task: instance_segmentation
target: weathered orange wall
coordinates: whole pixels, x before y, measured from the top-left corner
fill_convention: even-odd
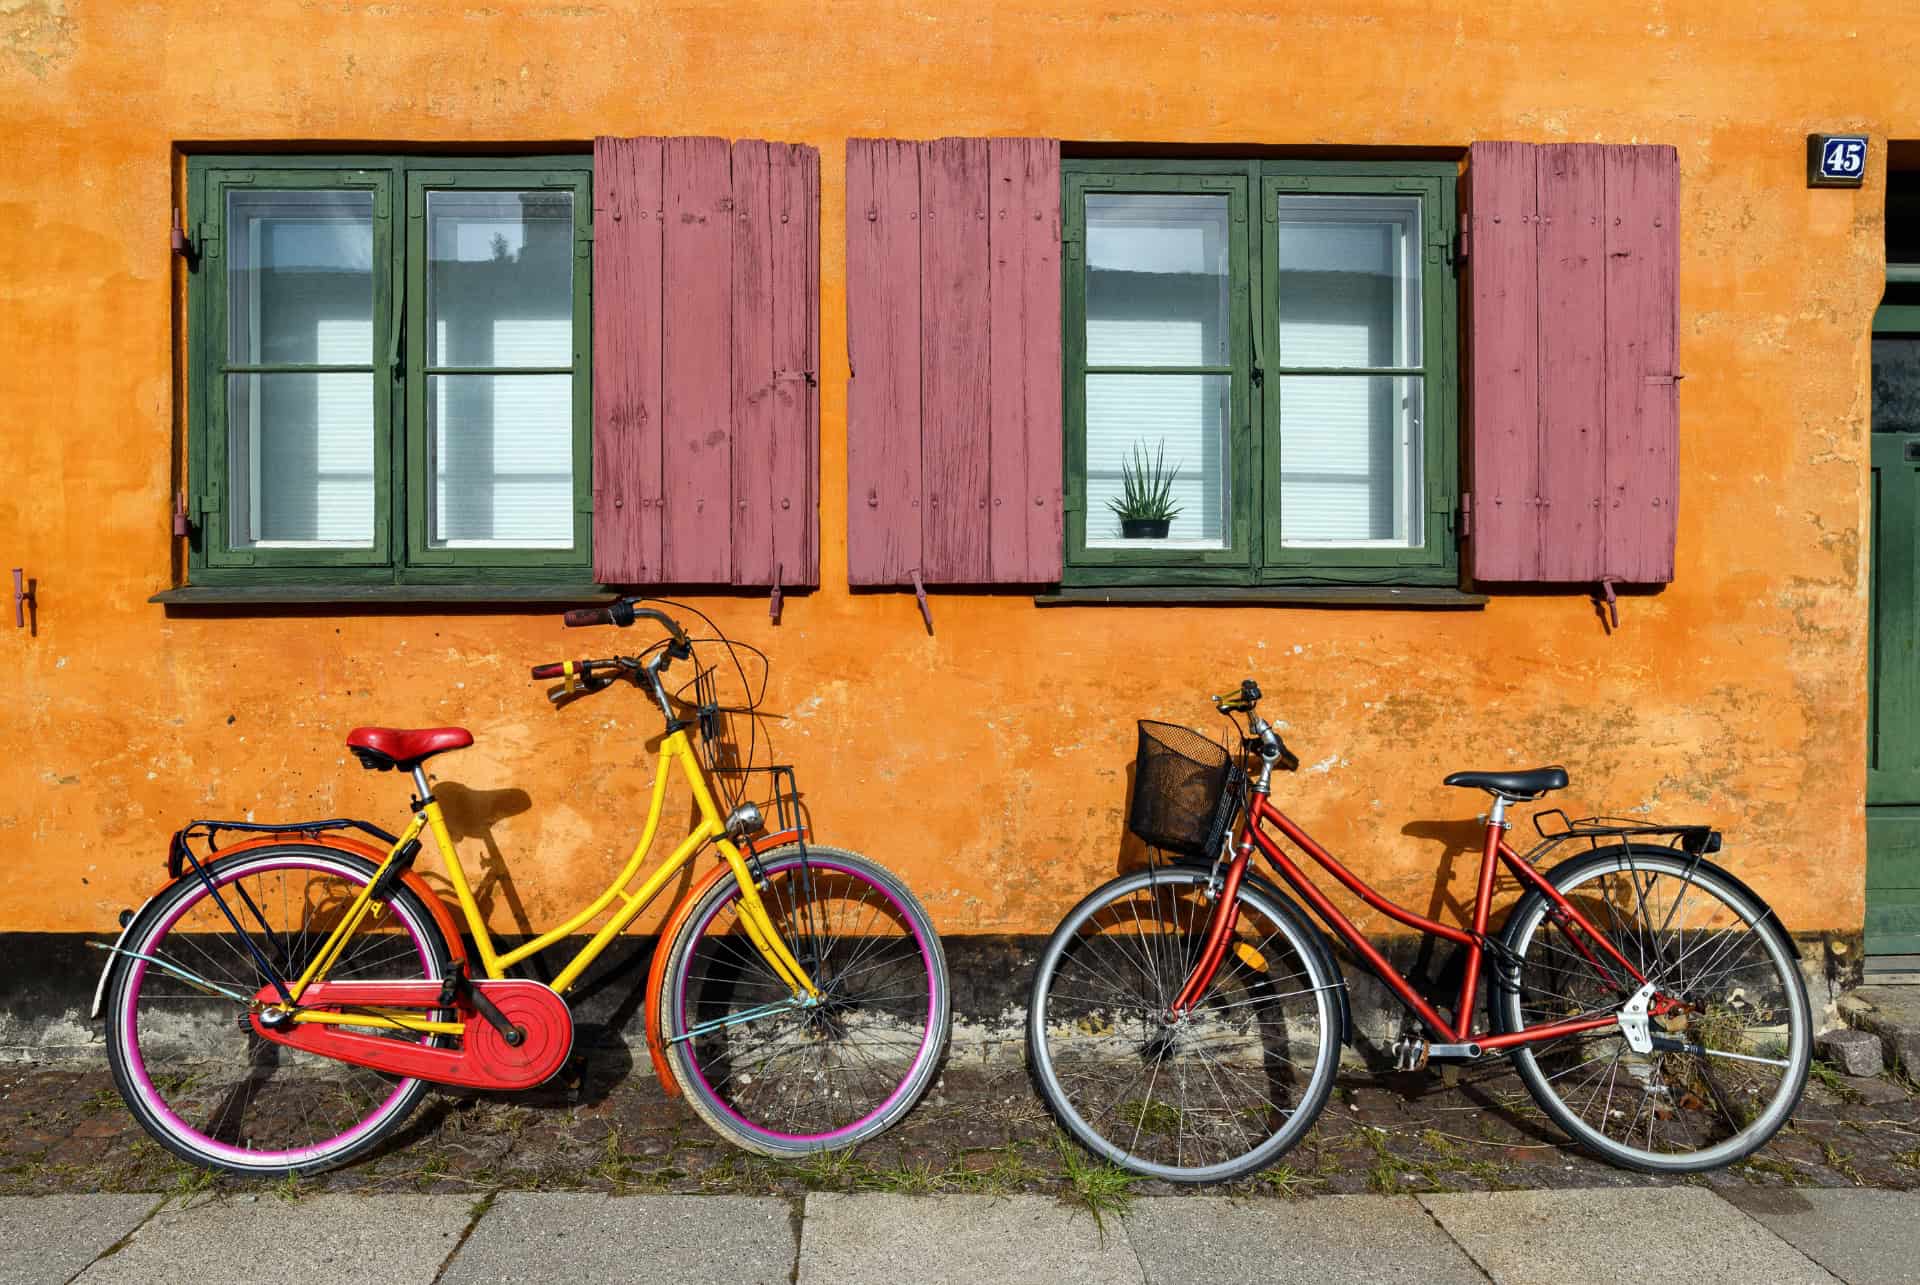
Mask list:
[[[1920,137],[1915,15],[1905,2],[1596,5],[1579,0],[1479,0],[1455,14],[1428,0],[1325,0],[1293,5],[950,0],[934,5],[758,0],[650,5],[526,0],[0,0],[0,431],[9,477],[0,491],[0,571],[19,563],[40,584],[39,636],[0,627],[0,930],[98,930],[157,882],[166,831],[187,815],[400,814],[403,784],[356,768],[341,741],[357,722],[465,723],[478,746],[437,762],[472,791],[525,788],[533,807],[492,827],[536,922],[585,895],[638,824],[647,709],[614,694],[554,715],[523,668],[607,640],[563,632],[550,612],[169,616],[145,598],[170,583],[169,495],[179,426],[177,274],[165,244],[179,145],[314,141],[408,144],[586,140],[598,133],[698,133],[808,141],[823,155],[823,587],[770,629],[764,599],[707,601],[727,629],[773,652],[777,743],[799,764],[823,836],[870,852],[907,873],[947,931],[1041,931],[1115,863],[1135,716],[1209,722],[1202,694],[1255,674],[1308,767],[1280,788],[1286,806],[1392,893],[1428,906],[1440,861],[1483,800],[1438,786],[1449,769],[1562,760],[1572,771],[1569,809],[1647,810],[1726,826],[1730,861],[1799,929],[1857,930],[1862,919],[1868,324],[1880,291],[1885,138]],[[1479,612],[1271,609],[1036,609],[1027,597],[937,596],[929,638],[909,596],[845,590],[843,139],[953,133],[1201,143],[1461,147],[1475,138],[1674,143],[1682,166],[1682,498],[1676,585],[1626,602],[1612,638],[1578,596],[1501,597]],[[1806,190],[1803,136],[1812,129],[1866,129],[1877,142],[1862,192]]]

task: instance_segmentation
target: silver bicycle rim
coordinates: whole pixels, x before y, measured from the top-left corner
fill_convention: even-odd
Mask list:
[[[1159,1019],[1198,957],[1211,903],[1198,896],[1207,874],[1179,867],[1125,875],[1091,894],[1057,928],[1040,961],[1029,1007],[1029,1046],[1041,1089],[1067,1130],[1098,1157],[1138,1173],[1171,1181],[1198,1183],[1236,1178],[1271,1164],[1306,1132],[1330,1090],[1338,1061],[1337,977],[1303,927],[1251,885],[1243,885],[1235,940],[1206,999],[1171,1033]]]
[[[1652,1033],[1693,1043],[1712,1051],[1704,1055],[1674,1052],[1634,1053],[1618,1030],[1514,1050],[1514,1061],[1530,1091],[1554,1119],[1579,1141],[1610,1159],[1638,1168],[1670,1172],[1718,1168],[1753,1152],[1780,1127],[1797,1103],[1810,1059],[1811,1021],[1798,969],[1787,942],[1764,919],[1764,908],[1684,857],[1665,852],[1638,852],[1593,864],[1560,889],[1652,982],[1705,1010],[1678,1032],[1654,1024]],[[1549,902],[1532,901],[1507,940],[1526,963],[1519,990],[1508,987],[1500,998],[1509,1029],[1572,1015],[1596,1016],[1620,1007],[1617,992],[1608,1008],[1595,970],[1569,951],[1571,940],[1555,926],[1541,944],[1557,955],[1534,954]],[[1716,1119],[1729,1136],[1710,1142],[1708,1129]]]

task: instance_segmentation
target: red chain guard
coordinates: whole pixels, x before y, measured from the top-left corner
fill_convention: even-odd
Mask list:
[[[543,983],[525,980],[476,980],[469,983],[493,1002],[510,1023],[525,1032],[523,1042],[515,1048],[479,1013],[463,1003],[455,1006],[452,1018],[466,1024],[463,1036],[441,1038],[450,1043],[457,1038],[459,1047],[435,1047],[409,1039],[377,1035],[325,1023],[288,1023],[276,1029],[262,1024],[258,1009],[252,1015],[253,1030],[261,1037],[292,1048],[403,1077],[484,1090],[520,1090],[542,1083],[562,1067],[570,1053],[573,1037],[571,1013],[564,999]],[[337,1010],[359,1008],[418,1009],[424,1017],[442,1021],[441,983],[433,981],[324,981],[311,984],[301,996],[301,1007]],[[278,1004],[278,994],[268,985],[255,997],[264,1005]]]

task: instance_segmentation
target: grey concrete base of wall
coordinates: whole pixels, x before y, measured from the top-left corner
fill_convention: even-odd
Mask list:
[[[89,938],[79,934],[0,934],[0,1062],[93,1063],[103,1056],[102,1025],[87,1019],[93,991],[105,955],[84,945]],[[945,939],[954,992],[953,1058],[986,1064],[1024,1057],[1024,1025],[1029,986],[1042,938],[954,936]],[[612,1043],[638,1050],[644,1045],[640,999],[652,940],[636,937],[617,942],[588,972],[572,995],[579,1047]],[[1392,1044],[1401,1031],[1406,1014],[1397,997],[1355,960],[1343,958],[1340,965],[1348,983],[1353,1026],[1347,1057],[1370,1066],[1390,1065]],[[1820,942],[1803,942],[1802,969],[1814,1011],[1815,1031],[1843,1025],[1835,1005],[1843,991]],[[1434,978],[1434,995],[1458,996],[1458,965],[1443,950],[1424,955],[1418,943],[1396,939],[1377,943],[1401,970]],[[550,954],[555,960],[568,958],[564,944]],[[1476,1011],[1485,1012],[1484,980]],[[537,969],[524,974],[547,980]]]

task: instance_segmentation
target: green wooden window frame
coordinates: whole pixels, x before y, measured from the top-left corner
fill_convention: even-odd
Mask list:
[[[1456,221],[1457,166],[1449,162],[1308,162],[1273,160],[1130,160],[1069,158],[1063,161],[1066,549],[1063,586],[1458,585],[1458,313],[1452,242]],[[1229,374],[1229,508],[1226,548],[1201,550],[1088,547],[1086,376],[1119,370],[1086,362],[1085,209],[1088,194],[1223,193],[1231,209],[1229,363],[1187,372]],[[1423,363],[1418,368],[1379,368],[1378,373],[1416,375],[1423,381],[1422,457],[1424,472],[1423,542],[1414,547],[1286,548],[1280,543],[1280,377],[1314,371],[1280,366],[1277,247],[1279,197],[1298,193],[1420,197],[1421,205]],[[1374,374],[1373,368],[1351,368],[1344,375]]]
[[[187,476],[190,499],[189,582],[200,586],[337,583],[342,586],[591,583],[591,333],[592,158],[584,154],[497,158],[402,156],[195,156],[188,159],[188,206],[196,255],[188,286]],[[429,376],[445,371],[428,364],[426,313],[426,199],[433,190],[564,190],[573,194],[572,361],[565,367],[497,367],[484,372],[567,374],[572,378],[571,418],[573,539],[571,548],[432,548],[427,537],[426,400]],[[237,548],[231,543],[226,384],[233,373],[372,373],[374,380],[374,536],[368,548]],[[229,359],[226,198],[234,191],[367,190],[373,199],[373,348],[371,362],[346,366],[256,366]]]

